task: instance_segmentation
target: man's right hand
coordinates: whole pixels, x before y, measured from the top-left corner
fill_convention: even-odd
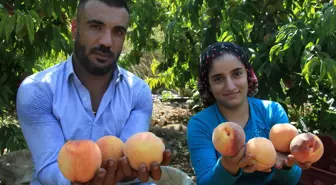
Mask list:
[[[108,159],[106,168],[99,168],[96,173],[92,180],[86,183],[81,183],[73,182],[72,185],[114,185],[118,182],[124,178],[121,169],[119,168],[121,170],[117,170],[117,166],[121,164],[117,164],[115,161],[111,160],[109,160]]]

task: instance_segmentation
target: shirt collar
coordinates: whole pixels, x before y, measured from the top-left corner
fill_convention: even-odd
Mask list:
[[[69,78],[73,76],[74,74],[75,76],[73,65],[73,61],[72,59],[73,55],[71,54],[66,61],[66,66],[65,73],[66,77],[65,75],[67,82],[69,79]],[[122,80],[123,74],[122,70],[121,70],[119,65],[117,64],[115,69],[113,73],[113,79],[116,79],[116,82],[114,83],[120,82],[118,81]]]

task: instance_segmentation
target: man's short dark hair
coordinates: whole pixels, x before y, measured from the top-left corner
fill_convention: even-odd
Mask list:
[[[129,14],[130,14],[130,13],[126,0],[97,0],[100,1],[108,5],[108,6],[120,8],[125,8]],[[79,18],[78,16],[80,9],[82,9],[89,0],[79,0],[79,2],[77,12],[77,19]]]

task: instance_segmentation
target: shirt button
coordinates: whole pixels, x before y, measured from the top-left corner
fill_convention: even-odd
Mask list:
[[[85,97],[84,96],[83,101],[87,101],[87,97]]]

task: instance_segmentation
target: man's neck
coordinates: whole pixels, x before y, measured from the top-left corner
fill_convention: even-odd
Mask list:
[[[247,123],[248,120],[250,115],[249,112],[249,107],[248,100],[246,97],[246,100],[236,107],[225,107],[222,105],[221,105],[218,103],[219,110],[224,117],[229,121],[237,123],[240,125],[244,128]]]

